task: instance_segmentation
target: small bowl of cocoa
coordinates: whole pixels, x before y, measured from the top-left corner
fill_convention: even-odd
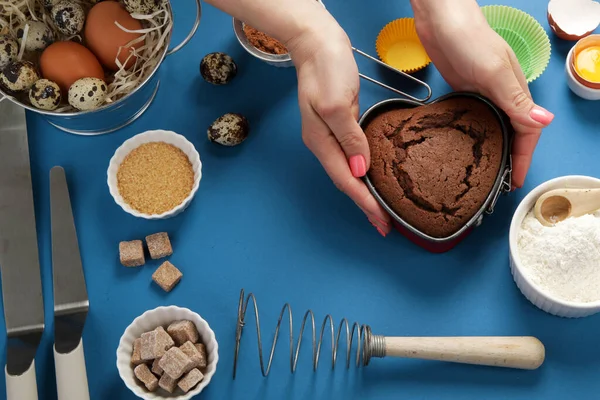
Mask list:
[[[293,62],[287,48],[280,42],[274,38],[233,17],[233,28],[237,39],[241,45],[248,53],[272,66],[279,67],[293,67]],[[321,0],[317,0],[317,2],[324,6]]]

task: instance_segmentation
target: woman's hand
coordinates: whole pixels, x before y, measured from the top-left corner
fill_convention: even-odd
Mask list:
[[[359,81],[358,70],[348,38],[332,16],[317,1],[279,0],[206,0],[211,4],[275,38],[287,46],[297,70],[299,87],[299,102],[302,119],[302,136],[305,143],[319,160],[337,187],[350,197],[361,208],[378,231],[384,236],[390,231],[390,217],[379,205],[360,178],[366,174],[370,160],[368,145],[364,134],[357,122],[359,111],[358,101]]]
[[[313,152],[337,187],[354,201],[363,211],[380,234],[384,236],[390,231],[390,217],[381,207],[360,178],[366,174],[370,161],[369,147],[364,133],[357,122],[359,114],[358,94],[359,90],[359,79],[358,70],[349,39],[339,25],[332,19],[320,26],[307,30],[286,44],[290,52],[297,70],[300,109],[302,117],[302,135],[304,143]]]
[[[532,156],[543,128],[550,124],[554,117],[552,113],[536,105],[533,100],[524,75],[513,51],[503,39],[491,29],[475,0],[411,0],[413,7],[417,32],[428,54],[443,77],[455,90],[479,92],[490,99],[507,113],[516,132],[512,153],[513,169],[513,187],[522,187],[531,162]]]

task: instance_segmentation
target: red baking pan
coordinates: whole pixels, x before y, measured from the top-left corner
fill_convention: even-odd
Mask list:
[[[447,237],[440,238],[427,235],[404,220],[391,208],[379,194],[369,178],[368,173],[363,179],[370,191],[380,204],[391,216],[396,229],[414,243],[433,253],[441,253],[449,251],[464,239],[471,231],[482,223],[486,214],[492,214],[497,201],[500,195],[511,191],[511,183],[512,161],[510,152],[514,135],[514,131],[506,114],[485,97],[474,93],[464,92],[453,92],[426,103],[408,99],[390,99],[382,101],[372,106],[362,114],[359,123],[363,131],[373,118],[381,113],[392,109],[407,108],[412,108],[434,103],[458,97],[471,97],[485,103],[493,111],[502,127],[503,137],[502,163],[492,188],[485,201],[480,208],[458,231]]]

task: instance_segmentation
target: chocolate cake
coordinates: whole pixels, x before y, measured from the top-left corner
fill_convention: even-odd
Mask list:
[[[365,131],[371,151],[371,163],[368,175],[376,190],[389,206],[405,221],[422,232],[433,237],[448,237],[457,231],[481,208],[493,186],[502,162],[503,140],[502,128],[495,114],[486,104],[473,98],[458,97],[437,103],[410,109],[395,109],[386,111],[374,117],[367,125]]]

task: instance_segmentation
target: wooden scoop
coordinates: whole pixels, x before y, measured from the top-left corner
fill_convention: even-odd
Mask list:
[[[535,204],[534,211],[535,216],[544,226],[551,226],[570,217],[577,217],[597,211],[600,207],[600,189],[556,189],[545,193],[539,197]]]

